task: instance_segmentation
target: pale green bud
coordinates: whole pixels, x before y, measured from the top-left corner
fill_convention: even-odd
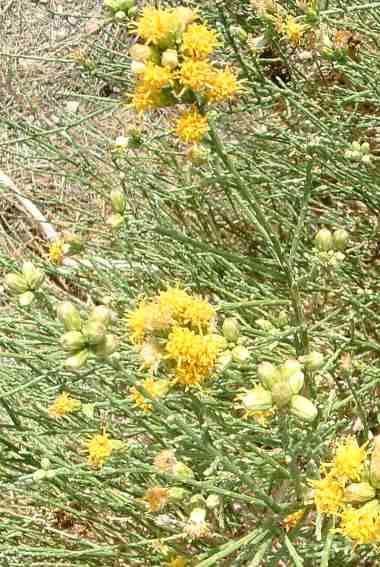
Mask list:
[[[352,142],[351,146],[353,150],[357,152],[361,152],[361,144],[357,141],[353,141],[355,142]]]
[[[88,343],[92,346],[98,345],[104,341],[106,333],[106,328],[103,324],[96,320],[91,320],[83,327],[83,334]]]
[[[45,479],[46,477],[46,471],[41,469],[37,470],[33,473],[33,479],[35,482],[39,482]]]
[[[361,160],[365,165],[370,165],[372,162],[372,156],[368,154],[367,154],[363,156]]]
[[[307,355],[303,357],[303,361],[307,369],[314,370],[321,368],[324,362],[324,357],[322,353],[316,351],[312,351]]]
[[[298,395],[294,395],[291,399],[290,404],[290,412],[295,416],[304,421],[310,422],[314,421],[318,414],[318,411],[314,404],[308,399],[303,396]]]
[[[370,481],[373,486],[378,489],[380,488],[380,435],[377,435],[374,439],[374,446],[371,457],[370,464]]]
[[[184,501],[189,494],[189,492],[183,488],[181,487],[170,487],[169,490],[168,497],[169,495],[169,500],[176,502],[180,502]]]
[[[334,230],[333,236],[334,246],[336,250],[344,251],[347,246],[348,241],[349,239],[349,235],[347,231],[343,229],[339,229],[335,231]]]
[[[256,320],[256,325],[264,331],[270,331],[274,328],[272,323],[268,320],[261,318]]]
[[[128,16],[131,18],[135,16],[136,14],[137,16],[138,11],[138,7],[136,6],[132,6],[128,11]]]
[[[70,357],[65,360],[65,365],[66,369],[75,371],[80,369],[85,366],[88,360],[90,354],[88,350],[83,350],[79,352]]]
[[[23,276],[19,274],[13,273],[8,273],[4,279],[4,283],[6,287],[11,293],[18,294],[26,292],[28,290],[28,286]]]
[[[273,407],[273,402],[272,393],[261,386],[257,386],[252,389],[247,391],[240,396],[241,403],[243,408],[248,412],[256,412],[267,411]]]
[[[231,364],[232,360],[232,356],[231,351],[227,350],[222,353],[218,358],[217,363],[217,370],[218,372],[222,372]]]
[[[290,401],[292,397],[293,393],[290,386],[288,382],[283,380],[278,382],[273,385],[271,390],[273,402],[279,409],[287,405]]]
[[[70,331],[80,331],[82,326],[81,318],[79,312],[75,306],[71,302],[65,301],[66,302],[59,303],[57,307],[57,316],[59,320],[64,324],[65,330]]]
[[[34,301],[35,297],[34,293],[30,291],[28,291],[18,296],[18,301],[20,306],[22,307],[26,307],[30,305]]]
[[[354,161],[360,161],[362,158],[363,157],[361,151],[356,151],[356,150],[351,152],[351,159]]]
[[[81,410],[82,412],[87,418],[92,419],[94,416],[95,405],[93,404],[82,404],[81,406]]]
[[[206,509],[202,508],[194,508],[191,513],[190,516],[190,521],[196,524],[201,524],[205,522],[207,511],[206,513]]]
[[[131,63],[131,71],[135,76],[143,75],[146,69],[146,64],[140,61],[134,61],[134,59]],[[116,144],[122,148],[126,148],[128,144],[128,140],[126,138],[126,144]]]
[[[111,9],[115,12],[122,11],[127,11],[134,6],[135,3],[134,0],[104,0],[104,5]]]
[[[344,501],[351,503],[363,503],[373,499],[376,495],[376,491],[369,483],[365,482],[358,483],[353,483],[346,487],[344,493]]]
[[[108,327],[111,322],[113,313],[110,308],[104,305],[97,305],[97,306],[93,308],[89,316],[89,320],[91,321],[95,321],[100,323],[106,327]]]
[[[148,45],[144,44],[136,44],[131,47],[129,52],[130,56],[133,60],[142,62],[146,62],[151,59],[152,54],[152,50]]]
[[[328,251],[332,249],[333,247],[333,239],[331,231],[327,229],[323,228],[318,231],[315,237],[315,244],[317,248],[321,251]]]
[[[220,496],[216,494],[212,494],[208,496],[206,500],[206,507],[211,510],[215,509],[221,506],[222,500]]]
[[[279,314],[277,320],[279,327],[284,327],[288,325],[289,321],[288,313],[284,310],[281,310]]]
[[[172,470],[172,474],[184,480],[194,478],[194,474],[190,467],[189,468],[186,464],[181,462],[178,462],[173,465]]]
[[[240,332],[240,328],[239,321],[235,318],[231,317],[225,319],[222,326],[222,331],[223,335],[228,341],[232,342],[236,342],[239,337]]]
[[[28,261],[23,263],[22,269],[22,273],[27,284],[29,290],[35,290],[39,288],[42,284],[45,278],[45,274],[40,270],[34,266],[32,262]]]
[[[42,458],[41,461],[41,469],[46,470],[50,469],[51,464],[49,459],[47,458]]]
[[[365,142],[361,144],[361,148],[360,148],[362,153],[364,154],[368,154],[370,151],[370,144],[367,142]]]
[[[295,359],[288,359],[281,365],[280,370],[281,375],[283,379],[287,379],[288,378],[294,374],[301,371],[301,365],[299,361]]]
[[[77,331],[68,331],[60,338],[60,343],[63,349],[68,352],[73,353],[77,352],[83,349],[86,345],[86,339],[81,332]]]
[[[126,206],[126,198],[124,192],[119,190],[112,190],[110,194],[110,198],[113,210],[117,213],[122,214],[125,212]]]
[[[179,64],[177,51],[174,49],[167,49],[167,50],[163,52],[161,59],[161,64],[170,68],[171,69],[175,69],[178,65]]]
[[[298,394],[302,389],[304,385],[304,375],[302,371],[300,371],[293,374],[288,378],[288,383],[293,394]]]
[[[259,378],[262,383],[266,388],[271,389],[274,384],[280,380],[280,375],[278,369],[274,365],[269,362],[264,361],[258,365],[257,370],[257,374]]]
[[[118,213],[112,215],[107,218],[106,223],[110,226],[112,230],[117,230],[121,228],[121,227],[124,223],[124,216]]]
[[[124,20],[126,17],[126,13],[120,10],[115,13],[115,19],[120,20]]]
[[[115,336],[111,334],[106,334],[103,340],[98,344],[94,348],[94,352],[96,356],[100,359],[106,359],[114,353],[118,347],[118,342]]]
[[[242,364],[246,363],[250,356],[250,352],[249,351],[246,347],[239,345],[232,349],[231,353],[233,361],[237,363]]]

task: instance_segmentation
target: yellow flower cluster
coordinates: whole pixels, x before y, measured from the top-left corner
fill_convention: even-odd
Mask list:
[[[138,347],[143,366],[150,369],[154,374],[162,362],[167,373],[172,376],[173,382],[187,387],[201,385],[212,373],[216,369],[219,356],[226,346],[226,341],[222,336],[214,333],[215,310],[206,299],[192,296],[186,291],[178,287],[170,287],[148,302],[142,301],[128,316],[128,325],[131,335],[131,339]],[[169,385],[168,380],[148,378],[142,384],[143,388],[154,398],[162,397],[168,391]],[[145,411],[151,410],[151,405],[137,389],[133,388],[131,392],[132,400]]]
[[[322,476],[320,480],[309,481],[314,490],[314,502],[318,513],[335,516],[340,522],[337,531],[352,540],[354,544],[380,544],[380,503],[376,498],[376,490],[380,479],[379,470],[380,460],[379,449],[380,441],[375,439],[375,446],[370,456],[365,445],[360,447],[354,437],[348,437],[337,446],[332,462],[323,464],[321,468]]]
[[[107,434],[103,432],[102,434],[97,434],[92,438],[88,441],[86,445],[88,453],[88,464],[96,468],[101,468],[111,455],[113,451],[122,449],[124,447],[124,443],[118,440],[110,439]]]
[[[48,411],[49,416],[55,418],[62,417],[69,413],[79,410],[81,406],[81,402],[80,401],[70,397],[70,395],[65,392],[60,394],[49,408]]]
[[[138,80],[132,98],[132,106],[140,113],[156,108],[181,104],[190,104],[192,108],[179,118],[175,131],[178,137],[186,143],[199,143],[208,131],[207,118],[194,103],[198,102],[207,103],[216,103],[231,100],[241,91],[241,86],[235,73],[230,69],[217,69],[209,59],[219,44],[216,33],[204,24],[196,22],[198,15],[197,11],[183,7],[168,9],[146,7],[137,23],[137,36],[145,43],[137,43],[131,48],[132,69]]]

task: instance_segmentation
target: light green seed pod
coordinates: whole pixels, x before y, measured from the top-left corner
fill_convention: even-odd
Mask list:
[[[111,227],[112,230],[116,231],[121,228],[121,227],[124,223],[124,216],[118,213],[112,215],[108,217],[106,221],[107,225]]]
[[[312,370],[316,370],[322,367],[324,362],[324,358],[323,354],[317,351],[312,351],[302,359],[304,363],[306,368]]]
[[[282,408],[287,405],[290,401],[292,397],[293,393],[289,384],[287,381],[282,380],[274,384],[271,390],[273,402],[278,408]]]
[[[290,412],[296,417],[304,421],[309,422],[314,421],[318,414],[318,411],[314,404],[308,399],[303,396],[298,395],[294,395],[291,399],[290,404]]]
[[[365,482],[361,482],[359,483],[353,483],[349,485],[345,488],[344,495],[344,500],[349,503],[363,503],[373,499],[376,495],[376,491],[369,483]]]
[[[259,412],[266,411],[270,410],[273,406],[273,400],[272,393],[268,390],[261,386],[257,386],[247,391],[240,397],[242,406],[247,412]]]
[[[349,238],[349,234],[346,230],[342,229],[337,229],[339,230],[334,231],[333,236],[334,245],[335,249],[340,251],[344,251],[347,246]]]
[[[292,392],[292,394],[299,394],[299,393],[302,389],[304,385],[304,375],[302,371],[300,371],[293,374],[288,378],[288,383]]]
[[[86,339],[82,333],[78,331],[68,331],[61,337],[60,342],[61,345],[64,350],[70,353],[75,353],[79,351],[83,350],[87,343]]]
[[[16,294],[21,294],[28,291],[28,287],[27,283],[22,275],[14,273],[10,273],[5,276],[4,281],[5,286],[11,293]]]
[[[277,383],[281,378],[281,377],[278,369],[272,364],[270,362],[264,361],[258,365],[257,370],[257,374],[260,380],[264,387],[270,390],[276,382]]]
[[[66,301],[58,304],[56,309],[58,318],[63,324],[66,331],[80,331],[82,326],[81,318],[79,312],[75,306],[70,302]]]
[[[286,380],[287,379],[294,374],[295,374],[301,371],[301,365],[299,361],[295,359],[288,359],[281,365],[280,370],[282,378]]]
[[[103,305],[99,305],[95,307],[94,307],[90,313],[89,317],[89,321],[95,321],[99,323],[100,323],[106,327],[108,327],[111,322],[112,318],[112,312],[107,306]]]

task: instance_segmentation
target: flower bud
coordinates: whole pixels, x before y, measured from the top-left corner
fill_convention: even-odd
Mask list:
[[[33,473],[33,479],[35,482],[39,482],[45,479],[46,477],[46,471],[41,469],[37,470]]]
[[[349,236],[349,235],[347,231],[343,229],[339,229],[333,232],[333,240],[335,249],[341,251],[345,250],[346,247],[348,242]]]
[[[190,521],[199,524],[204,522],[206,518],[206,513],[207,515],[206,509],[197,507],[193,509],[190,515]]]
[[[163,52],[161,59],[161,64],[170,68],[171,69],[175,69],[178,65],[179,64],[177,51],[174,49],[167,49],[167,50]]]
[[[281,380],[273,385],[271,389],[272,396],[273,402],[279,409],[287,405],[290,401],[292,397],[293,393],[289,384],[287,381]]]
[[[28,291],[18,296],[18,301],[20,306],[22,307],[26,307],[30,305],[34,301],[35,297],[34,293],[30,291]]]
[[[113,230],[117,231],[124,223],[124,216],[118,213],[114,214],[107,218],[106,222],[111,228]]]
[[[23,276],[19,274],[13,273],[8,273],[4,279],[4,283],[6,287],[11,293],[18,294],[26,292],[28,290],[28,286]]]
[[[206,507],[211,510],[219,507],[222,501],[221,497],[219,495],[215,494],[211,494],[207,497],[206,502]]]
[[[240,332],[240,328],[239,321],[235,318],[231,317],[225,319],[222,326],[222,331],[223,335],[228,341],[232,342],[236,342],[239,337]]]
[[[250,352],[249,351],[246,347],[239,345],[233,348],[231,352],[231,353],[233,361],[240,364],[244,364],[248,360],[250,356]]]
[[[122,20],[126,18],[126,13],[123,11],[120,10],[116,12],[114,17],[118,20]]]
[[[365,164],[366,165],[370,165],[372,162],[372,156],[368,154],[366,154],[361,158],[361,162]]]
[[[361,148],[360,149],[363,154],[368,154],[370,151],[370,144],[367,142],[365,142],[361,144]]]
[[[49,459],[47,458],[42,458],[41,461],[41,469],[46,470],[50,469],[51,464]]]
[[[185,464],[182,462],[177,462],[173,465],[172,470],[172,474],[184,480],[194,478],[194,474],[190,467],[189,467]]]
[[[136,61],[134,59],[131,63],[131,71],[135,76],[143,75],[146,69],[146,64],[140,61]]]
[[[95,355],[100,359],[107,359],[110,355],[114,353],[118,347],[118,343],[115,336],[111,334],[107,334],[104,338],[102,342],[101,342],[95,346],[94,351]]]
[[[73,353],[77,352],[83,349],[86,345],[86,339],[81,332],[77,331],[68,331],[60,338],[60,343],[63,349],[68,352]]]
[[[333,239],[331,231],[327,229],[320,229],[317,233],[315,237],[315,244],[317,248],[321,251],[328,251],[333,248]]]
[[[80,369],[85,366],[88,360],[89,356],[89,351],[84,349],[70,357],[65,360],[65,368],[69,370],[75,371]]]
[[[126,204],[126,198],[124,192],[119,190],[112,190],[110,194],[110,198],[113,210],[117,213],[122,214],[125,212]]]
[[[323,354],[317,351],[311,351],[309,354],[304,356],[302,360],[306,368],[312,370],[316,370],[322,367],[322,366],[324,362],[324,358]]]
[[[110,308],[104,305],[96,305],[92,310],[89,316],[89,321],[95,321],[102,324],[107,328],[111,322],[113,313]]]
[[[272,331],[273,329],[274,328],[272,323],[268,320],[261,318],[256,320],[256,325],[261,329],[264,331]]]
[[[80,331],[82,326],[81,318],[79,312],[75,306],[70,302],[64,301],[66,302],[59,303],[56,309],[58,319],[64,324],[65,330],[70,331]]]
[[[189,162],[196,166],[200,166],[204,164],[208,161],[210,154],[209,150],[203,146],[198,144],[192,144],[189,148],[186,153],[186,157]]]
[[[130,49],[129,54],[132,59],[136,61],[142,62],[146,62],[151,58],[152,52],[151,48],[147,45],[143,44],[134,44]]]
[[[258,365],[257,370],[257,374],[260,380],[265,387],[270,390],[274,384],[280,380],[280,375],[278,369],[274,365],[269,362],[264,361]]]
[[[137,15],[138,11],[138,7],[136,6],[132,6],[128,11],[128,17],[132,18],[133,17]]]
[[[295,359],[288,359],[281,365],[280,369],[281,377],[286,380],[288,378],[294,374],[301,371],[301,365],[299,361]]]
[[[39,269],[34,267],[33,263],[29,261],[23,263],[22,269],[22,273],[27,284],[29,290],[35,290],[39,288],[43,282],[45,278],[45,274]]]
[[[181,487],[172,487],[168,489],[168,494],[169,500],[176,502],[182,502],[189,494],[189,492],[185,489]]]
[[[281,310],[279,314],[278,313],[277,321],[278,325],[282,328],[288,325],[289,323],[289,319],[288,314],[285,310]]]
[[[351,146],[353,150],[357,152],[361,152],[361,144],[357,141],[353,141],[355,142],[352,142]]]
[[[380,488],[380,435],[377,435],[374,439],[374,446],[371,457],[370,464],[370,481],[373,486],[378,489]]]
[[[83,244],[84,246],[83,239],[79,235],[72,233],[68,231],[63,231],[62,236],[64,241],[68,246],[68,250],[65,252],[71,254],[75,254],[79,252],[83,249]]]
[[[83,334],[88,343],[93,346],[100,344],[105,338],[106,328],[103,324],[98,321],[94,320],[90,320],[83,329]]]
[[[366,502],[375,498],[376,492],[374,488],[370,484],[366,482],[362,482],[358,483],[353,483],[349,485],[345,488],[344,495],[344,501],[351,503],[362,503]]]
[[[232,356],[231,351],[227,350],[220,354],[217,360],[217,366],[216,368],[217,372],[223,372],[229,366],[232,361]]]
[[[56,473],[56,471],[52,469],[50,469],[45,472],[45,477],[48,481],[49,480],[55,477]]]
[[[294,395],[291,399],[290,404],[290,412],[295,416],[304,421],[311,422],[317,417],[318,411],[314,404],[308,399],[303,396],[298,395]]]
[[[256,412],[267,411],[273,407],[273,402],[272,393],[268,390],[259,385],[247,391],[239,397],[242,405],[244,409],[248,412]]]
[[[304,375],[302,371],[300,371],[293,374],[288,378],[288,383],[293,394],[298,394],[302,389],[304,385]]]

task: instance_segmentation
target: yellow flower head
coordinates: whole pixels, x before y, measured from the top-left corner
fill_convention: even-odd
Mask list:
[[[159,380],[149,377],[141,383],[142,388],[147,391],[147,392],[152,398],[157,399],[162,397],[166,395],[169,389],[169,381],[163,379]],[[143,410],[143,411],[148,412],[152,410],[152,405],[150,402],[149,398],[145,398],[143,394],[134,387],[131,387],[131,397],[135,404]]]
[[[198,330],[207,329],[215,317],[216,313],[214,308],[210,305],[208,301],[199,297],[194,297],[181,288],[175,287],[170,287],[165,291],[160,293],[158,299],[158,304],[162,312],[168,312],[175,321],[181,324],[189,325]]]
[[[287,16],[285,23],[282,24],[281,29],[282,33],[284,33],[292,44],[296,47],[299,45],[307,27],[297,22],[293,16]]]
[[[177,136],[185,143],[195,143],[200,142],[208,130],[208,124],[207,117],[202,115],[194,108],[182,115],[177,122],[176,131]]]
[[[150,512],[155,512],[159,511],[167,504],[169,496],[169,489],[159,486],[155,486],[147,489],[143,498]]]
[[[320,480],[313,480],[309,481],[314,490],[314,499],[316,508],[319,513],[330,515],[336,515],[343,504],[344,496],[344,490],[342,484],[338,482],[331,474]]]
[[[136,86],[135,90],[132,96],[131,106],[133,106],[137,112],[145,112],[159,107],[161,103],[160,96],[161,95],[160,91],[155,91],[148,88],[144,82],[139,82]]]
[[[358,544],[380,544],[380,503],[376,500],[374,500],[357,509],[349,507],[342,512],[340,526],[338,531]]]
[[[211,64],[207,61],[200,60],[186,59],[183,64],[178,74],[178,78],[183,86],[190,88],[195,91],[200,92],[205,91],[209,86],[215,72]]]
[[[112,453],[115,450],[121,449],[124,445],[121,441],[110,439],[106,433],[101,434],[97,434],[91,439],[86,444],[89,455],[88,456],[88,461],[89,465],[97,468],[101,468]]]
[[[154,92],[159,91],[163,88],[169,86],[173,82],[173,77],[171,69],[167,66],[162,67],[151,62],[146,64],[142,77],[143,84],[147,91],[152,91]]]
[[[148,43],[150,43],[163,49],[169,46],[175,40],[175,35],[181,27],[181,22],[175,10],[165,10],[148,7],[146,7],[137,23],[137,29],[138,35]]]
[[[49,257],[52,263],[56,264],[57,265],[62,265],[64,257],[64,249],[65,243],[63,239],[57,239],[50,245],[49,250]]]
[[[214,31],[210,30],[204,24],[191,24],[182,35],[182,48],[186,56],[188,56],[197,59],[205,59],[218,47],[219,43],[216,33]]]
[[[56,399],[52,405],[48,408],[48,413],[50,417],[60,417],[64,416],[68,413],[73,412],[79,410],[81,406],[81,401],[71,398],[69,394],[62,392]]]
[[[176,367],[175,372],[175,381],[187,387],[190,386],[199,386],[207,379],[215,368],[217,361],[219,355],[224,346],[223,337],[215,335],[198,335],[186,328],[174,327],[169,336],[165,348],[166,354],[166,358],[174,362]]]
[[[215,72],[209,81],[209,85],[206,96],[210,102],[219,102],[231,100],[241,91],[241,87],[235,74],[232,70],[228,68],[224,70]]]
[[[139,344],[143,342],[146,335],[158,330],[168,329],[172,323],[172,317],[171,312],[164,312],[156,302],[147,303],[143,301],[138,306],[138,307],[129,313],[127,319],[128,326],[131,332],[131,338],[132,342]]]
[[[168,564],[167,563],[167,567],[185,567],[188,565],[188,561],[186,558],[179,556],[172,558]]]
[[[367,456],[367,452],[364,446],[360,447],[354,437],[348,437],[337,447],[332,465],[331,474],[335,476],[336,478],[344,480],[360,480],[364,462]]]

